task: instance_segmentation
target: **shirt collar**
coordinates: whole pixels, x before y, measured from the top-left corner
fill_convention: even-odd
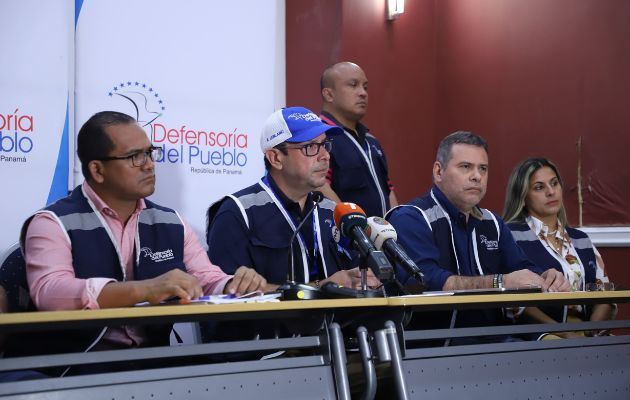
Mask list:
[[[446,196],[438,187],[434,184],[431,190],[441,206],[443,207],[452,220],[454,219],[459,220],[466,221],[466,217],[464,213],[459,210]],[[470,216],[471,216],[478,220],[483,220],[483,214],[477,205],[471,211]]]
[[[539,219],[533,216],[529,215],[526,219],[528,226],[534,231],[537,236],[541,234],[547,236],[550,230],[548,226],[543,222]],[[562,233],[564,229],[559,219],[557,222],[558,228],[554,236],[559,237],[557,238],[562,238]]]
[[[270,174],[267,174],[267,180],[270,187],[275,194],[282,205],[286,210],[300,217],[302,214],[299,203],[294,201],[286,196],[278,186]],[[311,201],[312,193],[308,193],[305,205],[304,214],[310,209],[313,202]]]
[[[91,187],[87,181],[84,181],[82,186],[85,194],[93,203],[95,207],[101,214],[110,215],[114,216],[119,217],[115,211],[105,203],[105,202]],[[134,212],[135,214],[146,208],[146,204],[143,198],[137,201],[136,208]]]
[[[322,111],[321,114],[330,120],[336,125],[340,127],[354,135],[359,137],[364,138],[369,131],[369,128],[360,122],[357,122],[357,129],[356,131],[347,127],[343,125],[330,113],[326,111]]]

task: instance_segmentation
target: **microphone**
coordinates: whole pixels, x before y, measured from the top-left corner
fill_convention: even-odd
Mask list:
[[[324,199],[324,195],[319,191],[313,191],[311,194],[311,200],[313,201],[313,205],[297,226],[290,239],[289,260],[290,267],[288,281],[277,289],[282,291],[282,300],[314,299],[321,297],[319,294],[319,290],[303,283],[299,283],[295,282],[295,263],[293,249],[293,245],[298,234],[305,221],[310,217],[317,207],[317,205]],[[303,278],[308,282],[308,276]]]
[[[364,230],[367,226],[367,218],[361,207],[353,203],[338,203],[334,210],[334,220],[342,235],[350,238],[359,252],[362,259],[364,259],[377,278],[383,282],[391,279],[393,275],[393,268],[383,253],[377,249],[367,236]]]
[[[396,242],[397,238],[397,234],[395,228],[385,219],[378,217],[368,217],[367,222],[368,226],[366,231],[370,238],[378,249],[382,249],[387,256],[396,263],[400,264],[407,272],[415,278],[418,283],[424,286],[424,275],[414,261],[409,257],[401,246]]]
[[[295,262],[294,258],[293,245],[298,234],[301,228],[304,224],[306,220],[310,217],[316,208],[319,203],[324,199],[324,195],[319,191],[312,191],[311,194],[311,200],[313,201],[313,205],[297,226],[291,237],[290,242],[289,258],[290,272],[289,281],[295,283]],[[308,277],[305,277],[305,280],[308,280]]]

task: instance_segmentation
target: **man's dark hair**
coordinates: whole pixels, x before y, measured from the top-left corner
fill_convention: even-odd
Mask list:
[[[288,153],[288,151],[286,147],[285,146],[284,142],[273,147],[275,148],[285,155],[289,154]],[[271,169],[271,165],[266,156],[263,156],[264,160],[264,163],[266,171],[270,171]]]
[[[77,153],[82,165],[82,174],[86,180],[91,180],[91,176],[88,167],[89,162],[108,156],[110,151],[115,147],[114,143],[105,131],[106,128],[113,125],[128,124],[136,123],[135,119],[126,114],[114,111],[104,111],[95,114],[86,121],[79,131],[77,139]]]
[[[436,156],[436,160],[445,168],[452,157],[452,147],[456,144],[463,144],[481,147],[488,153],[488,144],[483,138],[469,131],[457,131],[445,137],[439,144]]]

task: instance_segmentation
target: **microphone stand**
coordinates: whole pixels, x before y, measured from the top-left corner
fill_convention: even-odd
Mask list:
[[[382,259],[385,257],[382,252],[375,250],[366,255],[360,255],[360,261],[359,268],[361,276],[361,288],[357,290],[357,297],[365,297],[369,298],[376,297],[384,297],[385,295],[384,290],[374,289],[369,289],[367,283],[367,275],[368,269],[371,269],[379,279],[383,285],[384,285],[392,279],[391,275],[387,273],[383,274],[381,272]]]
[[[322,193],[318,191],[312,192],[312,199],[313,205],[297,226],[291,237],[290,242],[289,256],[290,274],[287,281],[277,289],[282,292],[282,300],[296,300],[317,299],[322,297],[320,290],[304,283],[297,283],[295,280],[295,263],[293,249],[293,244],[301,228],[309,217],[310,218],[317,207],[318,203],[322,201],[324,197]]]
[[[359,266],[361,285],[361,289],[343,288],[336,287],[336,285],[326,284],[322,289],[329,297],[338,298],[365,298],[384,297],[384,291],[376,289],[369,289],[367,283],[367,272],[370,268],[383,284],[390,279],[393,271],[389,263],[384,254],[376,249],[369,239],[364,235],[361,227],[354,226],[349,229],[357,231],[353,237],[353,243],[359,254]]]

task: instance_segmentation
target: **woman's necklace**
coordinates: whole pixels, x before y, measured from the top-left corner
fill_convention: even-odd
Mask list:
[[[558,230],[556,229],[555,231],[551,232],[547,232],[546,240],[554,250],[555,251],[560,255],[563,247],[564,241],[565,240],[561,237],[557,237],[556,234]]]

